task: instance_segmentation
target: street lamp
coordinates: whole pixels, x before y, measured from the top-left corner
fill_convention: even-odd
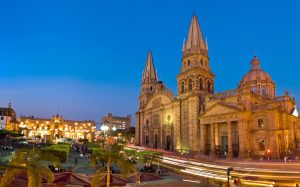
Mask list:
[[[102,125],[101,127],[101,131],[103,131],[104,132],[104,136],[106,136],[105,132],[106,133],[106,131],[110,128],[106,125]]]
[[[230,187],[230,181],[229,180],[230,176],[230,172],[234,170],[232,169],[234,168],[230,167],[227,169],[227,181],[228,187]]]

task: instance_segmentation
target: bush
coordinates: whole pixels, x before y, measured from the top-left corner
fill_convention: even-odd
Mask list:
[[[63,144],[58,144],[52,145],[46,148],[43,148],[42,151],[42,155],[46,157],[44,158],[47,158],[47,154],[50,155],[52,155],[60,159],[60,162],[66,162],[68,159],[69,154],[70,150],[70,146],[69,144],[61,143]]]

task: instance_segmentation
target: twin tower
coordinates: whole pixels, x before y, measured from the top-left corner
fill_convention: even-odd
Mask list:
[[[201,95],[203,96],[214,92],[214,75],[211,71],[209,64],[210,64],[208,52],[208,44],[207,40],[204,42],[198,19],[196,15],[193,15],[190,25],[187,40],[183,42],[182,53],[182,64],[181,68],[180,73],[177,77],[178,91],[178,97],[183,98],[192,94]],[[139,108],[142,109],[145,105],[149,96],[161,90],[166,88],[162,81],[159,81],[157,74],[157,72],[154,67],[153,57],[151,52],[149,52],[147,57],[146,66],[143,72],[142,79],[142,87],[139,100],[140,100]]]

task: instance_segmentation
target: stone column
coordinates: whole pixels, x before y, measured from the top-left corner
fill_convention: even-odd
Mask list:
[[[216,123],[215,126],[215,147],[216,149],[218,145],[218,152],[216,152],[216,154],[220,154],[220,148],[221,150],[219,135],[219,123]]]
[[[201,120],[200,122],[200,153],[204,154],[205,150],[205,138],[206,134],[205,130],[205,126],[202,122]]]
[[[245,122],[241,120],[239,121],[238,122],[238,129],[239,145],[239,158],[243,158],[247,157],[247,153],[246,150],[247,152],[245,141],[245,131],[244,129],[246,124],[243,123]]]
[[[228,122],[228,121],[226,122],[227,124],[228,141],[228,149],[226,158],[229,159],[233,158],[232,157],[232,138],[231,127],[231,123],[230,121]]]
[[[219,125],[217,122],[215,125],[215,145],[219,145],[220,147],[219,133]]]
[[[213,157],[216,155],[215,148],[215,125],[213,122],[211,125],[210,123],[211,137],[211,149],[210,156],[214,156]]]

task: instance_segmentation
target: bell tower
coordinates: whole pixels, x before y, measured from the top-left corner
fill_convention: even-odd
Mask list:
[[[188,34],[187,40],[183,42],[182,53],[182,65],[180,73],[177,77],[178,89],[178,96],[183,97],[187,96],[191,94],[202,95],[212,93],[214,93],[214,79],[215,75],[211,72],[208,52],[208,41],[204,42],[197,16],[193,14]]]
[[[153,59],[151,51],[150,52],[149,50],[148,55],[145,68],[143,72],[142,79],[142,85],[139,100],[140,100],[139,109],[144,108],[145,105],[147,100],[152,94],[156,92],[156,86],[158,83],[158,79],[156,71],[155,71]]]

